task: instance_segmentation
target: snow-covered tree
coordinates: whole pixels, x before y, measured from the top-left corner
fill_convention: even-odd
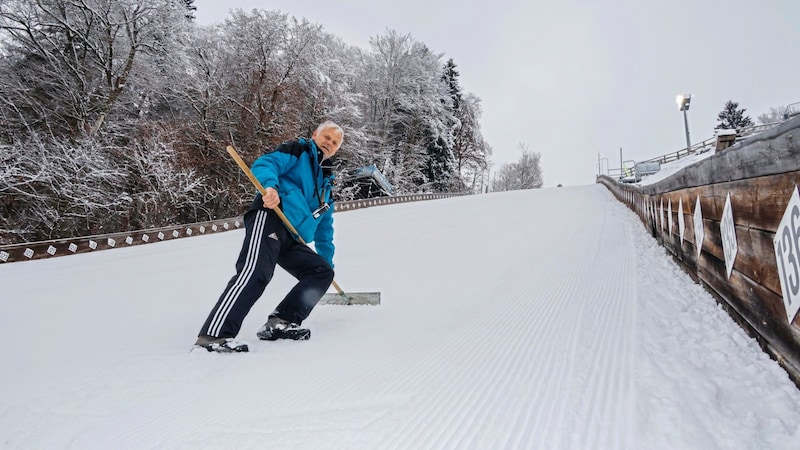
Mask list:
[[[6,37],[8,58],[0,67],[0,85],[5,97],[3,116],[10,126],[5,135],[14,130],[37,130],[59,136],[94,136],[103,126],[126,90],[141,54],[157,49],[176,17],[185,20],[186,4],[170,0],[42,0],[34,2],[22,0],[6,0],[0,4],[0,29]]]
[[[452,145],[452,125],[456,121],[446,106],[451,103],[447,89],[441,78],[441,55],[434,54],[428,47],[409,36],[389,30],[384,34],[371,39],[372,52],[365,55],[361,88],[364,99],[362,108],[368,133],[372,135],[375,152],[374,161],[401,193],[430,189],[429,183],[434,182],[426,174],[426,169],[430,169],[429,174],[439,170],[438,164],[429,165],[431,153],[448,152]]]
[[[337,158],[342,178],[353,168],[374,164],[390,179],[397,193],[451,190],[479,191],[488,170],[491,149],[480,131],[480,100],[459,88],[457,66],[409,36],[390,31],[374,38],[368,51],[349,46],[317,25],[282,13],[259,10],[234,12],[221,26],[202,26],[193,22],[193,0],[0,0],[0,243],[67,237],[240,215],[242,206],[252,199],[253,188],[227,156],[225,145],[234,143],[248,162],[282,141],[310,134],[321,121],[331,118],[345,128],[345,139]]]
[[[789,108],[784,105],[777,107],[771,107],[769,111],[758,116],[757,120],[759,124],[768,124],[783,121],[786,114]]]
[[[448,129],[436,137],[431,136],[428,141],[427,150],[427,165],[424,170],[430,190],[441,192],[452,191],[463,191],[463,185],[459,171],[456,170],[454,151],[454,135],[459,123],[457,116],[461,103],[462,93],[458,81],[459,74],[452,58],[444,65],[440,79],[445,95],[442,101],[446,114],[443,118]]]
[[[186,17],[193,20],[195,17],[194,18],[194,13],[197,9],[197,8],[194,4],[194,0],[181,0],[186,7],[187,11]]]
[[[537,189],[543,187],[543,175],[540,163],[541,157],[540,153],[531,152],[526,143],[520,143],[519,146],[521,153],[520,159],[516,162],[503,165],[495,176],[493,184],[493,190],[498,191],[505,191],[529,189]]]
[[[453,150],[455,166],[455,170],[461,175],[462,179],[466,181],[465,188],[471,192],[477,192],[484,187],[485,178],[488,173],[492,151],[490,145],[485,141],[481,129],[480,122],[482,110],[479,98],[470,92],[462,97],[459,107],[456,111],[458,123],[454,131],[454,146]]]
[[[442,77],[452,101],[452,109],[456,111],[459,110],[463,94],[458,78],[460,74],[454,61],[451,57],[446,63],[443,69]]]
[[[130,199],[124,193],[127,176],[115,163],[112,154],[92,141],[86,140],[69,144],[33,139],[0,148],[0,204],[3,212],[0,216],[0,242],[41,240],[108,232],[118,229],[126,221],[127,205]]]

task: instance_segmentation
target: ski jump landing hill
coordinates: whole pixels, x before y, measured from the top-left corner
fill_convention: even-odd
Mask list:
[[[783,366],[795,383],[800,387],[800,319],[796,316],[800,305],[800,197],[797,190],[800,179],[800,115],[759,134],[750,137],[682,169],[669,177],[649,185],[623,184],[607,176],[600,176],[597,181],[607,187],[616,197],[635,211],[652,234],[690,275],[707,287],[734,319],[757,340],[766,351]]]

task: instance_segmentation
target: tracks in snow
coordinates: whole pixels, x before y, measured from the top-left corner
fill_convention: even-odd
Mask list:
[[[413,276],[382,280],[386,302],[378,308],[320,308],[313,316],[315,338],[306,343],[252,343],[254,353],[223,359],[215,355],[153,362],[167,377],[180,378],[182,371],[207,373],[205,380],[194,376],[184,385],[169,384],[158,399],[134,405],[102,422],[95,421],[72,442],[75,447],[94,448],[134,441],[141,447],[210,447],[236,441],[240,447],[264,445],[291,448],[632,448],[630,419],[635,415],[632,385],[636,312],[636,258],[624,210],[600,186],[572,195],[567,190],[536,196],[519,195],[527,211],[559,211],[554,217],[526,218],[500,207],[496,211],[479,197],[452,200],[461,204],[435,225],[437,240],[401,243],[394,249],[380,230],[370,229],[377,240],[386,239],[389,250],[419,253],[420,267],[391,267],[391,260],[383,260],[387,271]],[[422,237],[431,224],[417,225],[428,214],[422,206],[409,210],[422,216],[408,219],[407,234]],[[472,224],[475,211],[495,215],[503,226],[491,231]],[[456,286],[437,285],[437,271],[459,270],[464,282]],[[116,368],[96,378],[121,374]]]

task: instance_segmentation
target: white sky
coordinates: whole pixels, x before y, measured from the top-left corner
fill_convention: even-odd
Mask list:
[[[675,103],[677,93],[694,94],[689,114],[689,126],[692,144],[712,137],[717,115],[728,99],[738,102],[754,120],[768,109],[800,101],[800,85],[796,82],[800,69],[800,3],[796,0],[654,0],[649,2],[568,0],[556,2],[538,0],[437,2],[428,0],[343,0],[338,2],[315,0],[195,0],[199,23],[221,22],[230,8],[278,10],[319,24],[352,45],[369,48],[369,39],[389,28],[411,36],[455,61],[460,70],[462,87],[483,99],[485,139],[493,146],[495,167],[519,158],[518,142],[525,142],[534,151],[541,152],[546,186],[594,183],[599,156],[611,160],[610,167],[619,167],[620,146],[625,160],[642,160],[685,148],[684,120]]]
[[[71,256],[0,265],[0,341],[5,343],[0,362],[0,447],[15,449],[492,449],[796,449],[800,438],[800,392],[780,367],[716,304],[714,299],[678,267],[626,206],[615,200],[601,184],[587,186],[507,192],[372,208],[336,214],[336,279],[346,292],[381,291],[380,306],[318,306],[305,323],[313,332],[306,342],[262,342],[253,335],[293,283],[281,269],[245,320],[239,338],[250,343],[250,354],[223,355],[189,351],[201,324],[233,271],[243,236],[241,230]],[[531,211],[551,211],[546,220],[519,220]]]

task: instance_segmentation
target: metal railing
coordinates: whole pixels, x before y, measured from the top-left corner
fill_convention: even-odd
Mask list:
[[[714,149],[717,139],[715,135],[691,146],[691,147],[681,149],[675,152],[671,152],[660,156],[639,162],[659,162],[663,164],[671,162],[693,154],[702,153]],[[745,127],[737,131],[736,142],[749,137],[761,133],[778,125],[783,122],[770,122],[772,123],[762,124]]]
[[[702,141],[685,148],[642,161],[634,162],[634,166],[639,163],[655,163],[666,164],[694,154],[703,153],[716,148],[717,136],[713,136]],[[777,126],[789,119],[800,114],[800,102],[795,102],[786,106],[782,120],[769,123],[749,126],[737,130],[735,143],[761,133]],[[598,176],[605,175],[621,180],[625,177],[625,167],[615,168],[607,168],[608,158],[600,158],[598,153]],[[606,161],[606,169],[604,174],[601,161]]]
[[[787,105],[784,113],[783,118],[784,121],[797,115],[800,115],[800,102],[798,102]]]

